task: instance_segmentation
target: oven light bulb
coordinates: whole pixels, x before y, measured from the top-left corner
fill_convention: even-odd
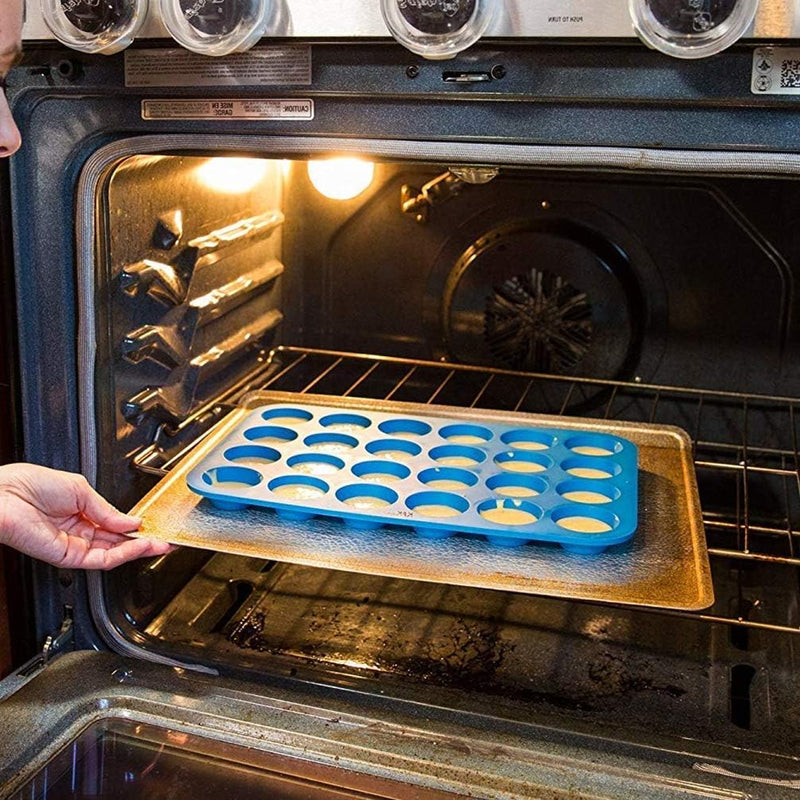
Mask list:
[[[198,176],[201,182],[210,189],[220,192],[233,194],[247,192],[254,188],[265,176],[269,168],[269,163],[263,159],[232,157],[217,157],[207,159],[198,168]]]
[[[372,182],[374,175],[374,164],[360,159],[344,157],[319,160],[309,160],[308,165],[308,174],[313,185],[321,194],[330,199],[343,200],[351,199],[362,193]]]

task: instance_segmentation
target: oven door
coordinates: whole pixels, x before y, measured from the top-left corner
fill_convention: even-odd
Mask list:
[[[16,675],[0,683],[0,734],[4,743],[0,774],[0,796],[14,798],[170,796],[179,800],[215,793],[286,798],[410,798],[440,800],[450,797],[519,798],[701,798],[788,798],[798,788],[782,760],[761,758],[757,766],[733,762],[712,747],[690,753],[654,739],[625,747],[604,738],[602,730],[567,733],[533,723],[511,725],[467,712],[453,716],[428,707],[422,716],[416,706],[360,694],[357,688],[342,690],[282,681],[253,683],[207,676],[107,654],[81,652],[61,656],[31,676]]]

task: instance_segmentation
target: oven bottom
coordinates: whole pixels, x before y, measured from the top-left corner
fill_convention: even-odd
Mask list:
[[[792,755],[800,749],[800,732],[796,724],[799,678],[792,674],[793,642],[785,637],[758,633],[744,637],[735,629],[621,608],[363,575],[214,554],[147,628],[145,633],[178,652],[202,651],[216,662],[253,670],[298,673],[298,669],[378,684],[393,694],[413,692],[414,699],[520,719],[543,713],[609,725],[630,733],[653,730],[668,736],[724,742],[733,746]],[[775,574],[762,566],[750,572],[752,581],[771,584],[772,599],[791,594],[791,571],[784,572],[785,586],[776,583]],[[722,603],[735,602],[737,587],[729,569],[717,564],[715,584]]]

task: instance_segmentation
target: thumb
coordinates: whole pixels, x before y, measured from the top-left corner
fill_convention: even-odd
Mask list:
[[[91,522],[99,527],[112,532],[125,533],[138,529],[141,523],[141,519],[121,512],[94,490],[88,482],[83,479],[79,481],[77,492],[77,506],[79,511]]]

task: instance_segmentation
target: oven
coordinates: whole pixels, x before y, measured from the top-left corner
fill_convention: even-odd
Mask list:
[[[791,797],[800,788],[797,672],[800,487],[798,448],[800,243],[793,218],[800,207],[800,147],[793,90],[797,25],[792,5],[764,0],[721,39],[677,35],[656,40],[634,10],[596,2],[504,3],[469,42],[390,38],[378,4],[272,3],[256,36],[226,44],[224,24],[211,56],[155,10],[109,45],[85,20],[70,48],[54,40],[38,8],[28,7],[25,60],[9,77],[9,96],[24,140],[7,173],[5,225],[13,246],[22,452],[26,460],[83,473],[112,502],[129,509],[172,474],[237,409],[270,392],[310,402],[405,403],[418,410],[565,416],[599,424],[678,425],[689,437],[713,579],[714,605],[693,611],[490,589],[187,547],[101,575],[25,564],[31,636],[42,652],[0,685],[1,775],[10,796],[87,795],[270,790],[282,797]]]

